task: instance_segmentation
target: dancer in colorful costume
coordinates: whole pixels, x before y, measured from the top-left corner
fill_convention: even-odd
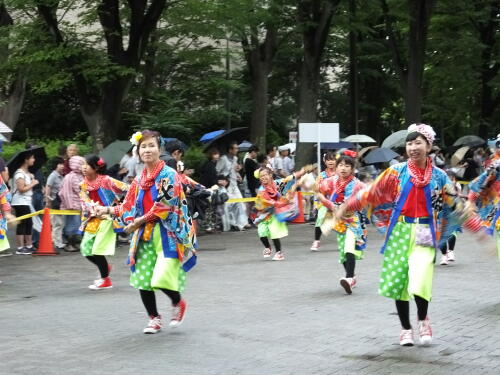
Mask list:
[[[348,294],[352,294],[352,289],[356,286],[357,280],[355,274],[356,259],[360,260],[363,256],[363,251],[366,246],[367,232],[365,226],[365,221],[362,212],[354,212],[353,214],[338,220],[326,222],[333,227],[327,229],[333,229],[337,234],[337,239],[339,250],[339,263],[344,265],[346,275],[340,279],[340,284]],[[318,197],[322,203],[330,212],[334,212],[340,205],[365,187],[365,184],[358,180],[354,175],[356,164],[355,157],[357,156],[355,151],[346,150],[342,154],[338,155],[336,162],[336,174],[322,181],[320,185],[320,193],[318,193]]]
[[[0,175],[0,252],[1,256],[5,256],[12,255],[11,253],[7,253],[1,254],[1,253],[10,248],[10,245],[7,236],[7,222],[15,219],[11,212],[11,207],[9,203],[9,190],[2,177]]]
[[[254,222],[258,227],[258,234],[261,241],[264,246],[263,255],[264,258],[270,258],[272,254],[271,246],[269,242],[269,238],[272,240],[275,247],[275,253],[272,260],[277,261],[285,260],[284,253],[281,247],[281,243],[280,239],[288,236],[288,231],[286,221],[292,220],[296,215],[296,211],[293,204],[289,203],[294,200],[296,180],[305,173],[304,169],[285,178],[274,181],[271,168],[265,167],[256,171],[255,174],[259,178],[261,185],[258,190],[255,205],[257,211],[257,216]]]
[[[498,255],[500,259],[500,159],[489,165],[485,172],[484,172],[469,184],[469,191],[468,198],[469,202],[474,203],[477,208],[483,226],[488,234],[496,237]],[[500,149],[500,139],[496,143],[497,148]]]
[[[322,233],[321,231],[321,227],[325,219],[325,216],[328,210],[318,197],[318,193],[325,193],[321,191],[321,183],[322,181],[335,175],[336,165],[336,156],[334,152],[327,152],[323,159],[326,169],[320,173],[316,180],[315,188],[315,192],[317,196],[317,199],[315,203],[317,211],[317,215],[315,225],[314,240],[310,248],[311,251],[319,251],[320,245],[320,241]]]
[[[161,139],[159,132],[147,130],[133,134],[131,142],[137,146],[139,157],[146,164],[142,174],[134,179],[122,204],[114,207],[98,207],[98,213],[111,213],[117,217],[122,217],[127,224],[125,231],[133,234],[129,254],[129,262],[131,266],[130,285],[139,290],[143,303],[150,319],[144,333],[153,334],[159,332],[162,327],[161,316],[158,312],[154,290],[160,290],[171,299],[173,309],[170,327],[178,327],[184,320],[187,304],[181,296],[185,283],[187,271],[196,264],[196,256],[194,250],[196,239],[182,186],[178,174],[159,159]]]
[[[430,126],[423,124],[413,124],[408,129],[408,135],[406,139],[406,151],[409,157],[408,161],[391,166],[380,175],[373,184],[349,199],[336,213],[337,218],[342,218],[345,213],[357,211],[370,204],[376,207],[383,204],[391,204],[393,209],[389,221],[384,223],[387,228],[385,241],[381,251],[384,255],[379,291],[381,295],[394,299],[401,324],[400,345],[411,347],[414,343],[412,327],[409,316],[409,300],[413,296],[417,305],[419,338],[422,345],[429,345],[432,340],[432,332],[427,312],[432,293],[432,282],[435,256],[438,245],[436,221],[439,215],[445,241],[460,217],[464,216],[464,205],[457,197],[454,187],[444,171],[433,166],[428,156],[436,134]],[[477,232],[480,228],[478,218],[472,215],[462,224],[467,228]],[[387,217],[386,206],[382,215]],[[384,226],[379,222],[379,229]]]
[[[95,280],[93,284],[89,285],[89,289],[94,290],[108,289],[113,287],[109,274],[111,266],[107,261],[106,256],[111,256],[115,254],[116,240],[116,233],[123,232],[123,226],[117,220],[113,220],[109,215],[100,216],[96,215],[95,208],[98,206],[110,206],[117,203],[122,196],[128,191],[128,185],[120,181],[114,179],[104,174],[106,170],[106,165],[103,159],[95,155],[89,155],[85,159],[82,169],[84,180],[80,185],[80,198],[82,202],[82,215],[84,219],[80,228],[84,234],[80,246],[81,254],[97,267],[100,273],[100,279]]]

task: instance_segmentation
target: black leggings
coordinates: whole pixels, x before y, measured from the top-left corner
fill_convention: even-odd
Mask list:
[[[446,254],[448,250],[453,251],[456,243],[456,235],[452,235],[448,238],[447,242],[442,245],[440,249],[443,255],[445,255]]]
[[[409,301],[395,300],[398,315],[402,326],[405,330],[412,329],[409,316]],[[414,297],[417,306],[417,310],[418,320],[424,320],[427,316],[429,302],[421,297],[415,295]]]
[[[22,220],[17,224],[16,232],[16,235],[32,235],[32,220],[33,219],[30,218]],[[22,216],[31,213],[30,206],[26,205],[14,205],[13,207],[15,211],[16,216]]]
[[[321,237],[322,233],[321,228],[319,227],[315,227],[314,239],[315,241],[319,241]]]
[[[271,246],[268,238],[266,237],[260,237],[260,239],[265,248],[271,248]],[[275,248],[276,252],[281,251],[281,243],[279,239],[274,239],[271,241],[273,241]]]
[[[343,264],[346,272],[346,278],[350,278],[354,277],[355,265],[356,262],[355,255],[351,253],[345,253],[346,259]]]
[[[105,257],[106,256],[98,255],[93,255],[91,256],[86,256],[87,259],[98,267],[101,277],[101,278],[105,278],[109,276],[108,262],[107,261]]]
[[[139,289],[140,295],[144,306],[149,316],[153,317],[157,317],[159,315],[157,309],[156,300],[154,291],[148,291]],[[173,305],[177,305],[181,300],[181,296],[179,292],[166,289],[159,289],[163,292],[171,299]]]

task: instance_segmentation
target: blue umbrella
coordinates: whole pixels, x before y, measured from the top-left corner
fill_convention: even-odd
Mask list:
[[[354,148],[356,147],[354,143],[349,142],[345,141],[339,141],[341,142],[331,143],[322,143],[320,144],[320,148],[324,150],[335,150],[343,148]]]
[[[217,130],[204,134],[199,140],[200,142],[205,143],[209,142],[210,141],[216,137],[222,134],[226,130]]]
[[[398,154],[389,148],[377,148],[370,151],[367,156],[364,157],[364,161],[366,164],[370,164],[388,162],[393,159],[401,155]]]

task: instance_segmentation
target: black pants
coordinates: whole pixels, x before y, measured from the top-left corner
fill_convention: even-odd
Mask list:
[[[271,248],[271,246],[268,238],[266,237],[260,237],[260,239],[265,248]],[[281,243],[279,239],[274,239],[272,240],[275,247],[276,252],[281,251]]]
[[[30,218],[19,221],[16,230],[16,235],[32,235],[32,220],[33,219]],[[30,206],[26,205],[15,205],[11,207],[13,207],[15,211],[16,216],[22,216],[31,213],[30,208]]]
[[[93,255],[91,256],[86,256],[87,259],[92,263],[96,265],[99,270],[101,277],[101,278],[105,278],[109,276],[108,262],[107,261],[105,257],[106,256],[98,255]]]
[[[315,231],[314,238],[316,241],[319,241],[321,237],[322,233],[321,228],[319,227],[315,227]]]
[[[140,292],[141,299],[145,308],[147,312],[150,317],[156,317],[159,315],[157,309],[156,300],[154,291],[139,290]],[[174,291],[166,289],[159,289],[164,293],[171,299],[173,305],[177,305],[181,299],[181,295],[178,291]]]
[[[398,315],[403,329],[407,330],[412,328],[411,325],[409,315],[409,301],[395,300]],[[427,317],[428,309],[429,302],[426,300],[418,296],[414,296],[417,307],[417,314],[419,320],[423,320]]]
[[[355,265],[356,262],[355,255],[351,253],[345,253],[346,259],[343,264],[344,267],[346,272],[346,278],[350,278],[354,277]]]

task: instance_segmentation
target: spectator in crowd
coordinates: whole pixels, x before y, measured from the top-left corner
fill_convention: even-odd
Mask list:
[[[69,159],[69,165],[71,169],[71,172],[64,176],[59,194],[61,201],[61,209],[66,210],[74,210],[81,211],[80,190],[80,184],[83,180],[82,167],[85,162],[84,158],[80,156],[74,156]],[[81,222],[80,215],[66,215],[66,220],[64,230],[64,235],[66,236],[68,244],[65,249],[65,251],[72,252],[80,251],[78,247],[80,242],[79,229]]]
[[[6,165],[5,161],[1,156],[0,159],[0,175],[5,183],[8,184],[9,178],[10,178],[9,173],[9,171]],[[4,152],[3,151],[3,143],[4,142],[0,141],[0,153]]]
[[[433,146],[432,151],[429,155],[434,165],[439,168],[444,168],[446,163],[445,158],[441,150],[438,146]]]
[[[480,147],[481,148],[476,149],[474,152],[473,158],[475,162],[479,165],[480,171],[482,174],[485,160],[485,154],[484,149]]]
[[[275,174],[282,178],[289,176],[293,172],[294,168],[294,163],[290,156],[290,149],[287,147],[279,147],[279,156],[276,157],[274,162],[275,170]]]
[[[137,154],[137,151],[135,147],[134,147],[132,151],[132,157],[128,159],[126,163],[124,169],[128,170],[123,181],[129,184],[131,183],[136,176],[140,176],[144,168],[144,163],[142,162]]]
[[[59,196],[59,192],[61,189],[63,180],[64,160],[60,157],[56,157],[51,160],[51,167],[52,171],[48,177],[45,192],[45,198],[46,206],[51,209],[60,209],[61,204],[61,200]],[[64,226],[64,215],[55,215],[51,214],[52,236],[54,244],[58,249],[64,249],[64,244],[62,234]]]
[[[63,175],[66,175],[71,172],[71,169],[69,164],[69,160],[71,157],[79,155],[79,150],[77,145],[75,144],[69,144],[66,148],[64,158],[65,162],[65,166],[63,171]]]
[[[35,164],[35,155],[29,151],[25,153],[23,164],[14,174],[13,179],[13,185],[12,200],[11,204],[15,211],[17,216],[22,216],[31,213],[32,209],[32,204],[33,188],[40,183],[34,178],[33,174],[29,172],[29,168]],[[33,222],[30,217],[19,222],[16,229],[16,233],[17,249],[16,254],[25,255],[30,255],[33,251],[32,234]]]
[[[229,144],[227,151],[227,154],[223,155],[217,163],[216,168],[218,174],[221,175],[228,176],[229,180],[229,186],[227,187],[227,191],[229,199],[237,199],[242,198],[242,194],[238,188],[238,184],[241,180],[241,176],[238,172],[240,171],[241,167],[238,163],[237,155],[239,150],[238,143],[234,141]],[[233,229],[241,231],[248,227],[248,218],[246,213],[245,206],[242,202],[236,202],[225,205],[225,211],[230,225]]]
[[[167,165],[177,171],[177,162],[180,161],[184,153],[184,151],[181,143],[177,141],[170,141],[165,146],[165,151],[160,155],[160,159],[164,161]]]
[[[45,186],[45,178],[43,175],[41,168],[36,169],[32,165],[28,170],[32,173],[34,177],[40,183],[33,187],[32,204],[35,211],[41,210],[44,208]],[[33,246],[37,249],[40,235],[40,232],[37,230],[41,230],[41,227],[33,226],[32,237]],[[39,148],[36,144],[27,143],[25,146],[26,149]]]
[[[220,151],[216,148],[210,148],[207,152],[208,159],[202,166],[200,172],[200,183],[207,188],[209,188],[217,184],[217,172],[216,167],[217,163],[220,158]]]
[[[267,155],[262,154],[258,154],[256,160],[258,164],[258,169],[268,167],[268,159]],[[260,184],[260,181],[259,182]]]
[[[267,165],[264,167],[270,168],[275,174],[275,159],[277,152],[277,146],[273,145],[268,145],[266,149],[267,159]]]
[[[255,170],[259,169],[259,165],[256,160],[259,149],[257,146],[253,145],[248,149],[248,156],[245,160],[244,164],[244,168],[247,184],[248,189],[250,193],[251,197],[256,197],[257,193],[257,189],[259,188],[260,184],[259,180],[254,175]]]
[[[128,171],[126,167],[128,161],[133,157],[132,148],[133,150],[132,146],[127,152],[121,159],[119,163],[119,167],[118,176],[120,180],[124,180],[126,178]]]

